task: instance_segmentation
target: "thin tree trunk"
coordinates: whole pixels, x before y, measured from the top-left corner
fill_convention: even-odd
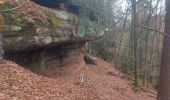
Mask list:
[[[120,37],[119,41],[120,39],[118,46],[116,57],[117,58],[116,65],[117,65],[119,60],[119,56],[120,52],[119,52],[121,49],[121,47],[123,36],[125,32],[125,28],[128,15],[128,9],[126,9],[126,12],[125,19],[122,26],[122,31]],[[129,1],[127,6],[128,8],[129,5]]]
[[[161,63],[161,58],[159,53],[162,52],[162,48],[161,50],[162,46],[162,42],[161,38],[162,40],[162,35],[160,34],[158,34],[158,54],[159,60],[158,58],[157,64],[159,67],[160,69]],[[159,23],[160,21],[159,26],[159,31],[163,31],[161,30],[163,25],[162,22],[161,24],[162,19],[163,18],[159,17]],[[160,12],[163,12],[162,9],[163,8],[160,8]],[[162,0],[160,1],[160,5],[162,5]]]
[[[3,58],[4,51],[3,50],[2,35],[2,29],[3,21],[3,17],[0,11],[0,60],[4,59]]]
[[[151,52],[150,63],[151,67],[149,71],[149,72],[155,69],[153,68],[155,67],[154,64],[154,57],[153,59],[154,55],[154,50],[156,49],[157,52],[159,48],[159,45],[158,45],[155,47],[154,48],[154,44],[158,44],[159,42],[157,41],[159,37],[158,38],[159,34],[160,33],[154,32],[155,35],[153,36],[152,43]],[[157,26],[158,20],[158,8],[156,8],[155,13],[156,14],[155,19],[153,24],[156,30],[158,27],[158,25]],[[149,80],[150,82],[151,81],[150,76],[150,72],[149,74]],[[147,89],[148,87],[149,82],[147,83]],[[162,24],[160,23],[158,24],[160,25]],[[156,1],[159,2],[159,0]],[[153,84],[152,83],[152,85],[153,85]]]
[[[164,35],[163,48],[162,52],[161,65],[160,76],[160,80],[159,89],[158,96],[157,100],[170,100],[170,38],[165,36]],[[166,0],[166,10],[165,25],[165,34],[166,32],[169,36],[170,34],[170,0]]]
[[[130,31],[132,31],[131,35],[132,33],[132,38],[133,52],[133,64],[134,68],[135,80],[135,87],[138,87],[138,65],[139,67],[138,62],[138,51],[137,47],[138,49],[137,37],[137,33],[135,24],[137,24],[136,17],[137,19],[136,14],[136,0],[131,0],[132,6],[132,30]]]
[[[145,45],[145,60],[144,58],[145,62],[145,65],[146,67],[144,71],[143,84],[145,88],[147,84],[147,73],[148,65],[147,67],[148,63],[148,58],[147,60],[148,56],[148,44],[149,34],[150,30],[148,29],[147,28],[146,35],[145,40],[146,38]],[[146,26],[149,27],[150,25],[151,14],[152,8],[152,0],[150,0],[149,8],[149,12],[148,19],[149,19]]]
[[[2,37],[2,33],[0,31],[0,60],[4,59],[3,58],[3,52],[4,54],[3,49]]]

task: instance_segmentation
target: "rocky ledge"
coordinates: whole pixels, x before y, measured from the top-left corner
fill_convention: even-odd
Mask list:
[[[3,49],[5,53],[5,58],[8,59],[16,61],[17,63],[32,66],[39,66],[41,72],[42,72],[47,68],[50,66],[62,66],[62,65],[70,63],[74,61],[77,62],[80,60],[82,49],[85,44],[86,41],[92,40],[97,37],[93,34],[90,36],[85,36],[78,31],[78,26],[79,20],[77,16],[67,11],[61,11],[56,9],[52,9],[45,7],[43,7],[31,1],[27,0],[8,0],[6,1],[5,1],[0,4],[1,13],[2,19],[1,17],[1,22],[5,22],[1,25],[2,30],[3,42]],[[32,69],[36,69],[38,68],[34,68]]]

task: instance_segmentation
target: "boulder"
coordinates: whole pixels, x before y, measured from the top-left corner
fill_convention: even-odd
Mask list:
[[[79,18],[75,15],[67,11],[62,11],[41,6],[29,0],[8,0],[0,4],[0,9],[1,9],[4,22],[2,26],[2,31],[3,41],[2,41],[4,53],[5,58],[16,62],[21,65],[26,66],[32,66],[35,70],[35,65],[43,73],[48,67],[61,66],[74,62],[79,62],[80,59],[83,59],[81,50],[84,46],[86,41],[89,41],[94,39],[97,37],[93,34],[88,36],[81,34],[78,28],[79,24]]]
[[[35,72],[41,73],[45,73],[46,70],[53,67],[62,66],[72,63],[77,63],[84,60],[79,60],[84,58],[81,55],[81,49],[84,45],[86,40],[83,36],[81,36],[77,33],[78,21],[78,17],[71,13],[63,11],[57,10],[52,9],[40,6],[31,1],[27,0],[8,0],[0,4],[0,9],[2,10],[2,14],[0,14],[0,27],[2,34],[0,34],[0,44],[1,44],[1,39],[3,45],[3,49],[5,53],[4,57],[6,59],[14,61],[21,65],[25,66],[31,70]],[[3,53],[2,50],[2,46],[0,45],[0,58],[1,58]],[[1,36],[1,35],[3,36],[3,41]]]
[[[2,9],[2,14],[4,18],[3,33],[3,38],[4,50],[6,53],[13,52],[18,52],[43,47],[48,45],[55,44],[57,45],[71,40],[75,37],[79,37],[79,35],[76,31],[78,24],[78,20],[77,16],[74,15],[68,12],[67,12],[46,8],[38,5],[33,2],[25,0],[19,0],[21,1],[13,0],[9,0],[2,4],[1,4],[0,8]]]
[[[88,64],[97,65],[97,58],[92,56],[88,54],[87,53],[84,57],[85,62]]]

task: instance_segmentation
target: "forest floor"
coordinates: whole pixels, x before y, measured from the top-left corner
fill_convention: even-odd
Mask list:
[[[3,61],[0,65],[0,100],[155,100],[155,99],[148,96],[147,93],[143,92],[134,92],[133,87],[129,81],[124,79],[120,78],[121,76],[119,73],[119,71],[115,69],[112,65],[98,58],[97,65],[91,65],[87,64],[83,67],[79,67],[79,65],[69,65],[68,64],[69,68],[65,67],[66,68],[56,68],[54,75],[45,76],[38,74],[34,73],[29,70],[19,66],[13,62],[9,61]],[[84,78],[84,83],[81,83],[79,77],[81,76],[85,77]],[[70,67],[70,66],[74,66],[75,67]],[[77,68],[76,70],[74,69]]]

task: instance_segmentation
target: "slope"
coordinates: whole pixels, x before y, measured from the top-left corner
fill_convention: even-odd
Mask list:
[[[39,75],[30,71],[30,70],[21,67],[13,62],[9,61],[2,61],[0,65],[0,99],[3,100],[12,100],[10,99],[19,100],[155,100],[149,97],[148,97],[146,93],[140,92],[134,92],[132,88],[132,85],[126,80],[121,79],[119,76],[119,72],[110,64],[98,58],[97,65],[90,65],[88,64],[84,65],[83,63],[68,65],[61,67],[57,67],[53,69],[53,74],[50,74],[46,76]],[[79,78],[81,77],[79,76],[83,77],[83,82],[82,84]],[[50,69],[47,73],[51,73]]]

